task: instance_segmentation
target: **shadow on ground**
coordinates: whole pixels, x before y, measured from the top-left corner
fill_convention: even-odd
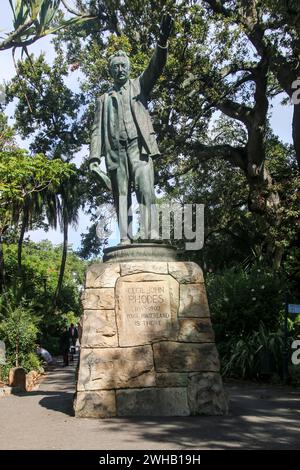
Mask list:
[[[199,448],[216,449],[229,449],[233,448],[256,449],[300,449],[300,399],[299,392],[291,392],[281,391],[284,396],[279,396],[274,392],[257,389],[251,390],[242,390],[227,388],[230,396],[230,413],[226,416],[202,416],[182,418],[129,418],[105,420],[107,430],[111,432],[116,431],[121,425],[124,433],[131,431],[133,424],[146,442],[150,441],[163,442],[186,448]]]
[[[135,443],[142,442],[145,449],[165,446],[169,448],[201,449],[300,449],[300,390],[284,387],[265,387],[251,384],[247,385],[241,384],[237,385],[227,384],[226,389],[230,399],[230,410],[228,416],[212,416],[151,418],[147,417],[135,418],[117,418],[101,420],[81,419],[71,418],[73,430],[81,435],[84,428],[97,442],[100,435],[113,436],[123,449],[128,448],[135,448]],[[56,367],[53,371],[49,372],[37,391],[29,392],[40,397],[39,406],[73,417],[73,396],[75,388],[75,366],[65,367]]]

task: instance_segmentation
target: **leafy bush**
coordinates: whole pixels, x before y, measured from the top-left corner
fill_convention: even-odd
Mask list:
[[[206,278],[209,302],[216,336],[217,343],[228,342],[228,340],[234,336],[243,339],[249,334],[257,331],[262,320],[267,330],[276,331],[280,325],[284,312],[284,303],[285,297],[286,281],[283,275],[265,267],[258,263],[245,270],[241,265],[233,268],[225,269],[221,274],[208,273]]]
[[[30,362],[29,355],[34,352],[38,332],[37,321],[33,316],[31,310],[23,304],[21,302],[18,307],[16,307],[9,305],[7,309],[7,316],[0,324],[0,335],[6,345],[7,362],[16,366],[24,366]]]
[[[32,370],[40,370],[41,368],[41,361],[35,353],[31,352],[26,355],[25,356],[22,363],[22,367],[28,372]]]
[[[220,355],[223,374],[231,377],[252,378],[261,378],[271,373],[282,374],[283,326],[285,311],[285,294],[288,289],[288,282],[286,276],[283,272],[277,272],[258,263],[245,268],[241,265],[226,269],[221,273],[208,273],[206,278],[209,301],[216,338],[216,342]],[[288,320],[289,343],[298,327],[297,318]]]
[[[283,332],[280,328],[277,332],[269,332],[261,322],[258,331],[249,334],[243,338],[233,337],[228,345],[227,355],[223,356],[223,365],[222,370],[224,375],[232,377],[243,378],[261,378],[266,375],[277,374],[281,374],[282,360],[283,338]]]

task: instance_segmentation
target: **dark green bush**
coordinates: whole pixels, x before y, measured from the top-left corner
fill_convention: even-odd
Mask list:
[[[289,287],[284,273],[275,271],[257,263],[245,269],[242,265],[226,269],[221,273],[208,273],[206,277],[209,301],[216,338],[217,345],[220,355],[223,373],[225,376],[257,379],[276,374],[282,374],[283,326],[285,307],[285,293]],[[293,331],[293,322],[289,320],[290,337]]]

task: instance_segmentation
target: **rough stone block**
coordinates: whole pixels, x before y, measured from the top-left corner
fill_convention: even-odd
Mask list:
[[[29,391],[33,390],[36,385],[38,379],[40,374],[37,371],[33,370],[26,374],[26,391]]]
[[[188,405],[186,388],[179,388],[136,389],[130,390],[119,390],[116,392],[117,408],[117,416],[189,416],[190,412]]]
[[[134,262],[122,263],[120,264],[121,268],[121,275],[124,276],[131,274],[143,273],[147,272],[161,274],[168,274],[168,265],[167,263],[162,261],[163,262],[155,261],[157,262],[140,261],[136,261],[138,262]]]
[[[211,322],[210,318],[185,318],[179,320],[179,328],[178,341],[183,342],[203,342],[205,343],[214,342],[214,333]]]
[[[219,371],[220,366],[217,351],[214,343],[187,343],[167,342],[153,343],[154,359],[157,372],[176,372],[211,371]]]
[[[112,417],[116,416],[116,402],[115,391],[103,391],[83,392],[79,391],[76,395],[74,406],[75,412],[76,417],[91,418],[105,418]]]
[[[102,288],[100,289],[86,289],[82,296],[82,304],[84,309],[103,309],[105,310],[114,309],[115,305],[115,301],[114,288]]]
[[[228,413],[228,402],[225,395],[221,378],[219,374],[209,372],[191,375],[188,382],[188,401],[192,416],[193,415],[222,415]]]
[[[155,385],[155,377],[153,359],[153,355],[151,346],[141,346],[143,347],[122,348],[82,349],[81,354],[77,390],[83,391],[92,390],[99,390],[119,388],[146,387],[150,387]]]
[[[9,370],[9,386],[18,388],[21,391],[26,391],[26,370],[21,367],[16,367]]]
[[[96,263],[88,267],[86,274],[86,281],[85,288],[105,288],[114,287],[117,280],[120,275],[120,265],[117,263]]]
[[[207,299],[206,292],[204,284],[185,284],[180,286],[180,294],[179,317],[209,317],[210,315]]]
[[[183,284],[190,283],[204,283],[203,273],[200,267],[196,263],[192,262],[168,262],[168,268],[169,274],[173,276],[178,282]]]
[[[156,372],[156,383],[157,387],[186,387],[188,382],[189,373],[179,373],[175,372],[163,373]]]
[[[81,347],[86,348],[113,347],[118,347],[118,342],[117,329],[115,315],[115,310],[85,310],[83,317],[83,328],[81,340]]]

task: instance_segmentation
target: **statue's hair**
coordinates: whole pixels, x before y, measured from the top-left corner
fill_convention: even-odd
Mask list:
[[[130,64],[130,60],[127,54],[122,50],[118,50],[118,51],[114,53],[114,54],[110,56],[108,60],[108,65],[110,69],[112,62],[112,61],[114,58],[119,57],[126,57],[128,64]]]

